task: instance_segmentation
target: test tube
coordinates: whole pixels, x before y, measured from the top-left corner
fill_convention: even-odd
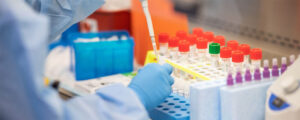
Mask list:
[[[222,47],[220,50],[220,57],[222,61],[221,63],[224,69],[224,70],[228,72],[231,66],[231,59],[232,49],[228,47]]]
[[[181,39],[185,39],[186,41],[187,34],[188,33],[182,30],[180,30],[176,32],[176,37],[180,38]]]
[[[197,45],[197,49],[198,57],[201,62],[205,62],[207,59],[207,43],[208,43],[207,39],[199,38],[201,39],[199,39],[196,41]]]
[[[286,57],[282,57],[281,60],[281,74],[283,74],[287,68],[287,58]]]
[[[272,77],[275,78],[279,76],[278,63],[278,62],[276,58],[273,58],[272,61],[272,65],[273,63],[272,68]]]
[[[168,45],[169,35],[166,33],[160,33],[158,37],[159,39],[159,48],[160,46],[159,52],[161,56],[166,56],[168,51]]]
[[[208,32],[204,32],[203,34],[203,38],[208,40],[208,44],[212,43],[214,38],[214,33],[209,31]]]
[[[263,74],[263,78],[267,80],[270,79],[270,74],[269,65],[269,61],[268,60],[264,60],[264,65]]]
[[[261,77],[260,68],[257,66],[254,71],[254,80],[256,81],[260,81],[261,79]]]
[[[295,59],[295,55],[290,55],[289,57],[290,61],[290,65],[292,65],[294,63]]]
[[[196,35],[191,34],[189,35],[188,35],[187,39],[190,43],[190,47],[191,57],[192,57],[196,56],[197,46],[196,47],[196,42],[197,38]]]
[[[169,52],[169,58],[173,59],[177,59],[178,57],[178,50],[179,38],[177,37],[173,37],[171,38],[170,38],[168,42]]]
[[[250,70],[250,68],[247,68],[245,74],[245,81],[247,82],[251,82],[252,80],[252,76]]]
[[[235,72],[236,71],[242,71],[243,67],[243,63],[244,59],[243,52],[242,52],[238,50],[234,51],[232,53],[232,60]]]
[[[179,52],[181,60],[181,62],[186,63],[188,63],[188,59],[190,56],[190,52],[189,54],[190,50],[190,43],[188,41],[182,40],[183,41],[179,41]]]
[[[238,50],[242,51],[244,54],[244,65],[247,66],[249,65],[249,61],[250,47],[248,44],[242,44],[238,46]]]
[[[238,71],[236,75],[236,84],[242,84],[243,82],[243,80],[242,75],[240,71]]]
[[[218,43],[213,43],[209,44],[209,52],[211,59],[211,65],[216,66],[214,67],[219,67],[219,60],[220,48],[220,44]]]
[[[238,41],[234,40],[229,40],[231,41],[227,41],[227,47],[230,47],[233,51],[236,50],[237,50],[239,44]]]
[[[225,41],[226,41],[224,36],[219,36],[221,35],[217,36],[216,36],[213,41],[215,43],[219,43],[221,47],[222,46],[225,46]]]
[[[234,85],[234,81],[231,73],[228,73],[227,80],[227,86],[233,86]]]
[[[198,27],[199,28],[194,28],[193,30],[193,34],[200,38],[201,37],[203,36],[203,29]]]
[[[260,69],[261,65],[262,54],[262,50],[259,48],[254,48],[250,50],[250,54],[251,64],[253,68],[259,67]]]

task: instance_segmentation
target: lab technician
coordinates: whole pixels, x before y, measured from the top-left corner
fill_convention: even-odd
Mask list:
[[[57,39],[60,34],[73,24],[85,18],[102,5],[104,4],[104,0],[9,0],[0,0],[0,94],[0,120],[62,120],[64,119],[71,120],[142,120],[148,118],[147,111],[152,109],[163,101],[171,92],[171,86],[174,82],[171,76],[172,68],[168,65],[151,64],[141,69],[137,75],[127,87],[120,85],[122,84],[113,85],[99,89],[96,94],[74,98],[68,101],[64,101],[60,99],[57,92],[43,84],[43,69],[45,60],[47,53],[48,44],[53,40]]]

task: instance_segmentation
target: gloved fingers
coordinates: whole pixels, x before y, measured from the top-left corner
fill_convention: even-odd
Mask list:
[[[174,84],[174,78],[170,76],[169,79],[168,79],[171,86]]]
[[[173,67],[169,64],[165,63],[167,64],[163,64],[162,66],[165,71],[170,75],[173,71]]]

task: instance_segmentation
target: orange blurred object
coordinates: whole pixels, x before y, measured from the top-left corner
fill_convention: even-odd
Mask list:
[[[130,10],[111,11],[106,11],[99,9],[97,10],[86,19],[82,21],[79,23],[80,27],[80,32],[94,32],[103,31],[120,30],[127,30],[130,34],[131,32],[131,15]],[[97,24],[93,24],[89,23],[88,19],[95,20]],[[98,27],[96,31],[91,30],[94,26]]]
[[[175,12],[173,8],[174,8],[172,3],[168,0],[150,0],[149,3],[149,8],[153,23],[157,46],[158,44],[158,34],[161,33],[166,33],[170,35],[171,36],[175,36],[175,35],[178,30],[182,30],[188,32],[188,21],[186,15],[180,14]],[[132,0],[131,17],[131,28],[132,36],[134,37],[135,45],[135,60],[136,58],[138,64],[143,65],[144,63],[147,51],[148,51],[153,49],[150,38],[147,25],[146,20],[141,4],[139,0]]]

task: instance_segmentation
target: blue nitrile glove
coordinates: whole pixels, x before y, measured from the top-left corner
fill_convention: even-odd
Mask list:
[[[157,106],[164,101],[165,98],[171,94],[172,89],[171,87],[174,82],[174,80],[170,75],[174,69],[168,64],[161,65],[157,64],[148,64],[148,65],[141,69],[138,73],[136,77],[134,77],[129,85],[129,88],[133,89],[138,96],[141,101],[144,105],[147,110],[151,110]]]

